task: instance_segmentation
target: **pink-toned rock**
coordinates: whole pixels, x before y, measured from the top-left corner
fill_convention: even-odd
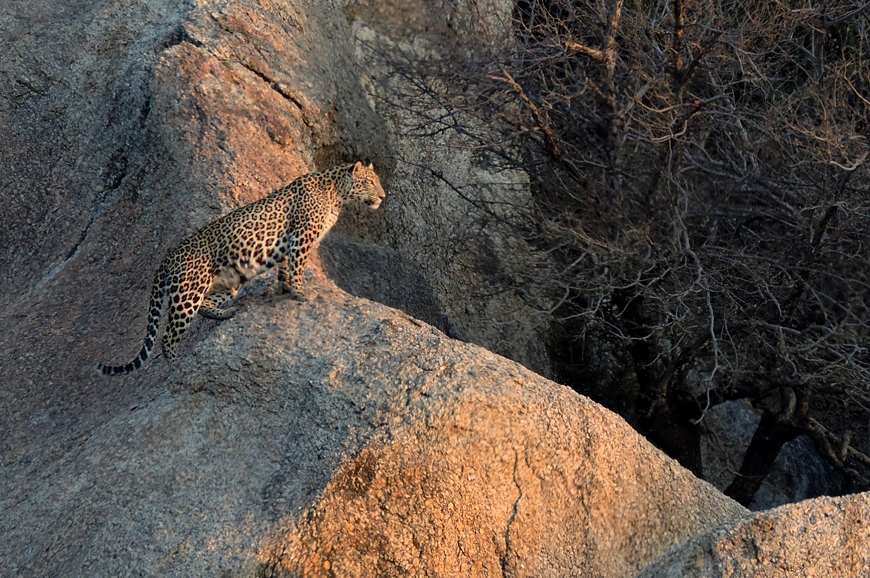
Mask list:
[[[39,476],[24,476],[20,485],[6,488],[0,555],[13,575],[213,575],[226,570],[236,575],[373,576],[407,575],[482,576],[504,573],[517,576],[631,576],[682,540],[747,512],[649,445],[618,416],[568,390],[477,346],[458,342],[394,309],[353,297],[311,275],[318,299],[302,304],[275,295],[259,280],[232,320],[200,324],[198,339],[187,342],[181,367],[146,398],[128,406],[119,395],[105,394],[105,419]],[[135,374],[104,383],[132,389],[143,383]],[[51,442],[33,438],[24,450],[37,451]]]
[[[258,279],[242,297],[237,317],[221,323],[199,319],[181,344],[182,363],[171,373],[159,355],[132,375],[111,380],[93,375],[94,361],[128,361],[143,343],[148,285],[166,250],[226,209],[266,194],[304,171],[361,157],[397,175],[383,208],[369,216],[351,215],[338,228],[359,237],[324,246],[326,268],[350,286],[377,275],[392,284],[379,293],[437,320],[444,307],[469,337],[529,363],[545,359],[531,322],[513,297],[462,299],[487,278],[478,271],[464,278],[438,261],[423,268],[430,250],[442,256],[489,247],[468,261],[504,274],[497,251],[515,251],[520,241],[455,238],[445,234],[469,208],[447,200],[415,169],[396,166],[397,128],[373,109],[356,37],[375,38],[355,15],[407,14],[386,1],[344,7],[312,1],[227,0],[191,5],[166,0],[71,2],[9,0],[1,4],[0,146],[6,178],[0,182],[0,272],[15,285],[0,295],[0,469],[0,569],[11,576],[250,576],[255,575],[630,576],[697,533],[746,516],[746,511],[682,469],[603,408],[483,348],[454,340],[395,309],[348,295],[320,275],[308,275],[321,297],[303,305],[273,294],[274,280]],[[470,159],[438,158],[450,170],[472,170]],[[418,3],[413,30],[427,30],[425,3]],[[392,249],[365,243],[385,238]],[[421,161],[426,151],[401,151]]]
[[[640,574],[637,578],[773,578],[797,576],[810,578],[859,577],[870,576],[870,493],[834,498],[817,498],[756,514],[748,519],[731,522],[702,534],[674,549]]]

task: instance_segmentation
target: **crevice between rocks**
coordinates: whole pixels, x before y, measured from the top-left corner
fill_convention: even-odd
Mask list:
[[[74,245],[67,253],[62,261],[56,266],[35,285],[34,289],[38,290],[42,288],[59,274],[72,259],[77,255],[89,232],[96,220],[98,215],[94,214],[91,218],[89,222],[80,234],[78,239]]]
[[[261,71],[258,70],[245,62],[239,61],[240,64],[259,78],[271,88],[285,99],[293,103],[300,111],[304,111],[305,107],[295,96],[282,85]]]
[[[508,567],[509,562],[513,548],[511,534],[512,526],[518,514],[518,509],[519,503],[523,496],[523,492],[518,477],[518,473],[519,455],[516,449],[514,449],[515,457],[513,472],[513,480],[519,494],[513,504],[511,516],[509,518],[505,531],[505,549],[500,558],[501,568],[503,577],[507,578],[509,574]]]

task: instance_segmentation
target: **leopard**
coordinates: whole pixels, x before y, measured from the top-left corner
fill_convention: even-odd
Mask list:
[[[177,344],[197,314],[216,320],[230,319],[235,313],[238,306],[224,307],[251,278],[277,266],[277,277],[281,292],[298,301],[309,301],[311,296],[304,291],[303,280],[308,258],[335,224],[343,207],[353,203],[378,209],[386,195],[372,164],[356,162],[301,176],[258,201],[242,206],[211,222],[168,252],[155,274],[150,294],[146,335],[141,350],[133,360],[123,365],[95,364],[95,370],[102,375],[126,374],[140,368],[153,351],[164,310],[167,315],[160,341],[164,356],[171,369],[178,363]]]

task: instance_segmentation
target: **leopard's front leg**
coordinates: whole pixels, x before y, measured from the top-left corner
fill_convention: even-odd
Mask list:
[[[282,293],[289,293],[291,298],[298,301],[310,301],[313,295],[307,295],[303,288],[303,284],[304,272],[312,245],[311,241],[307,243],[296,245],[289,248],[287,255],[280,263],[278,273],[278,279]]]

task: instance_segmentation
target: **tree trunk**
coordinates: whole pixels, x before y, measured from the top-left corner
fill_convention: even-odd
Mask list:
[[[800,433],[795,427],[781,419],[781,414],[765,411],[749,445],[746,452],[739,472],[724,493],[738,502],[747,507],[751,504],[757,491],[770,471],[775,460],[784,444],[793,439]]]

